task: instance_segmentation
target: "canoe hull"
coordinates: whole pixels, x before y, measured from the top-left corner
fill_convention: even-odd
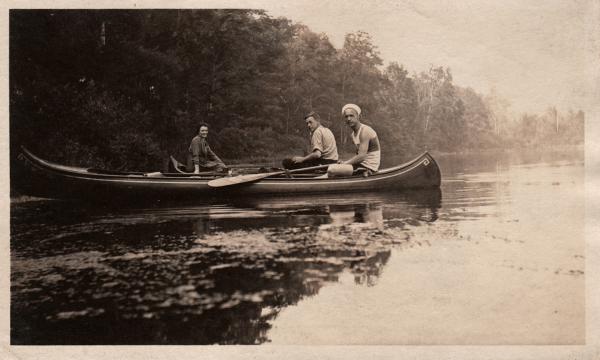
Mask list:
[[[383,170],[376,174],[367,177],[359,176],[323,179],[305,178],[267,178],[257,182],[219,188],[212,188],[206,183],[215,177],[191,177],[174,174],[161,174],[123,173],[118,175],[92,172],[88,169],[58,165],[43,160],[24,149],[18,157],[20,170],[12,179],[25,194],[54,198],[89,200],[102,200],[110,202],[122,200],[170,200],[177,199],[200,200],[215,197],[228,197],[274,195],[291,196],[297,194],[324,193],[338,193],[425,188],[435,188],[440,186],[441,177],[439,167],[433,158],[426,152],[408,163],[392,168]]]

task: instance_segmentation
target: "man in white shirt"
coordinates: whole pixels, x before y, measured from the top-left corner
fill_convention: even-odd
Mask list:
[[[284,168],[289,169],[294,169],[314,166],[326,164],[333,164],[338,162],[338,156],[337,147],[334,135],[330,130],[322,125],[318,113],[314,112],[309,112],[304,119],[311,133],[311,152],[305,156],[296,156],[284,159],[282,163]]]

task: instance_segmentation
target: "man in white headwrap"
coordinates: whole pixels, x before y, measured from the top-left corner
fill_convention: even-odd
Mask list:
[[[356,155],[348,160],[344,161],[343,164],[351,164],[354,168],[361,167],[368,169],[371,173],[379,170],[381,153],[379,140],[376,133],[371,127],[360,122],[361,108],[354,104],[346,104],[342,109],[342,115],[346,123],[352,130],[351,136],[356,148]]]

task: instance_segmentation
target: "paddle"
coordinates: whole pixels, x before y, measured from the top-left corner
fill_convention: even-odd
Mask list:
[[[318,166],[302,168],[291,170],[287,170],[268,173],[250,174],[242,175],[231,177],[225,177],[212,180],[208,182],[209,186],[214,188],[219,187],[231,186],[241,184],[255,182],[268,177],[279,175],[286,173],[292,173],[299,172],[308,171],[327,168],[330,165],[320,165]]]

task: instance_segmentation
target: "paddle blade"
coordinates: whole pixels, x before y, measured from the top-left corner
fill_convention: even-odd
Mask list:
[[[254,182],[270,176],[274,175],[274,173],[262,173],[258,174],[250,174],[231,177],[224,177],[208,181],[208,186],[215,188],[235,185]]]

